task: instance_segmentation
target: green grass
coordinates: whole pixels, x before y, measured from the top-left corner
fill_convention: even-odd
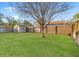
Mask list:
[[[71,38],[67,36],[63,35],[48,35],[47,38],[41,38],[41,34],[37,33],[0,33],[0,56],[19,56],[17,57],[26,56],[24,57],[28,56],[32,57],[31,56],[37,57],[35,56],[48,56],[46,57],[53,56],[79,56],[79,47],[76,46]]]

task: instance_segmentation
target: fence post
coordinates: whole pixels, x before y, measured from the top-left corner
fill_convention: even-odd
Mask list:
[[[57,26],[55,27],[56,31],[56,35],[57,33]]]

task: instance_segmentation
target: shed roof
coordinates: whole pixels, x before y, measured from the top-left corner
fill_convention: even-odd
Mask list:
[[[19,25],[17,26],[26,27],[23,25]]]
[[[18,25],[17,26],[25,27],[25,25],[21,24],[17,24],[14,26]]]

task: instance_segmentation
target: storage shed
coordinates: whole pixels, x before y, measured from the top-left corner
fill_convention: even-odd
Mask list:
[[[26,27],[23,25],[15,25],[14,28],[14,32],[26,32]]]

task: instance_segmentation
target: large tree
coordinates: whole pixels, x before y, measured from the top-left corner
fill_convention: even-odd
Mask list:
[[[32,26],[32,25],[29,21],[25,20],[24,19],[23,24],[26,26]]]
[[[15,19],[15,18],[11,16],[7,16],[5,17],[8,22],[8,24],[11,29],[12,31],[15,24],[16,25],[18,23]]]
[[[18,13],[31,16],[33,19],[37,21],[40,26],[41,31],[42,35],[42,37],[45,37],[44,32],[44,30],[47,24],[50,20],[53,20],[54,16],[59,13],[63,12],[69,9],[70,7],[69,3],[59,2],[20,2],[18,3],[13,3],[13,4],[15,7],[17,11],[20,11]]]

